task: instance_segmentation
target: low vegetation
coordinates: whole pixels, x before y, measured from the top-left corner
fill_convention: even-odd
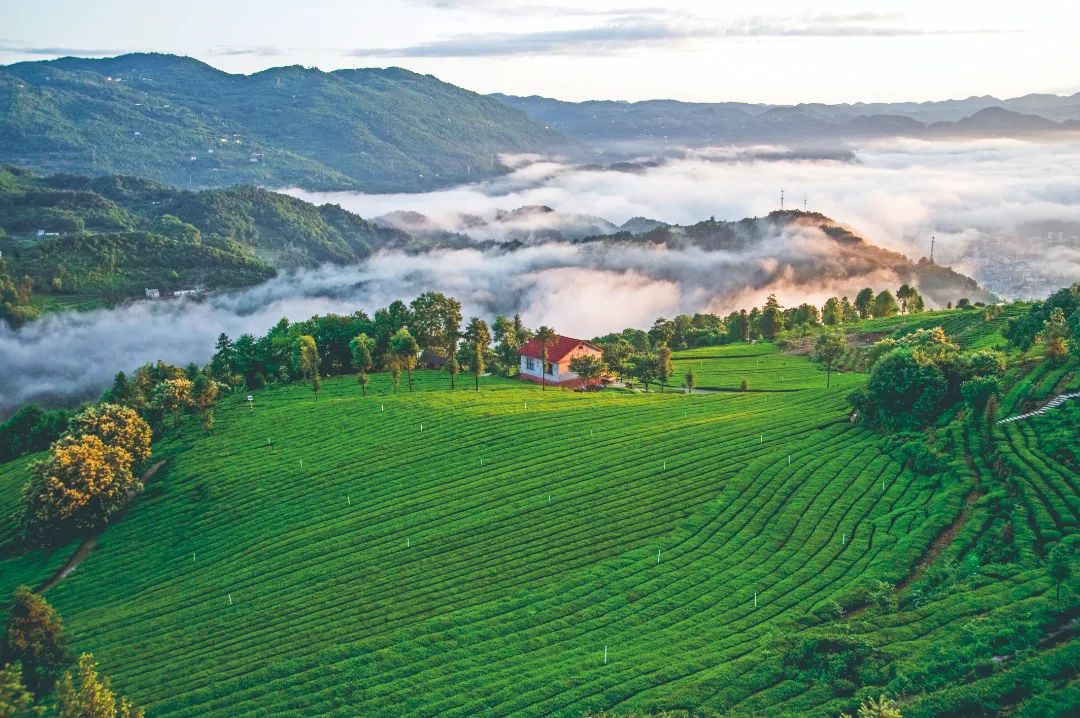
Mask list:
[[[512,351],[529,333],[519,320],[464,321],[453,299],[430,294],[374,313],[279,324],[263,337],[221,338],[210,366],[185,370],[152,365],[118,381],[105,400],[128,407],[154,430],[154,457],[169,464],[76,571],[48,591],[71,628],[72,652],[93,652],[119,686],[153,716],[260,715],[444,714],[559,715],[607,714],[888,716],[1047,715],[1070,703],[1080,658],[1070,633],[1080,597],[1075,563],[1080,509],[1075,481],[1077,407],[1068,404],[1025,421],[997,422],[1080,386],[1071,333],[1061,359],[1047,351],[1057,334],[1042,332],[1025,350],[1002,335],[1038,307],[977,308],[854,319],[825,330],[814,322],[786,324],[787,310],[776,306],[777,342],[730,340],[728,319],[703,317],[697,322],[729,343],[673,351],[667,323],[602,338],[606,373],[634,378],[638,368],[666,391],[570,392],[510,380]],[[41,583],[57,570],[57,558],[21,547],[9,537],[0,592]],[[0,500],[26,478],[27,457],[0,466]],[[217,387],[209,432],[195,384]],[[470,391],[453,390],[454,367],[476,373]],[[66,431],[79,433],[99,423],[75,417]],[[903,377],[913,377],[910,392],[888,392]],[[692,398],[666,390],[678,384],[697,390]]]

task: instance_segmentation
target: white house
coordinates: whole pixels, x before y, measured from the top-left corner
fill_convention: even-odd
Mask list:
[[[523,345],[519,351],[519,376],[522,380],[562,387],[575,387],[582,386],[587,382],[569,369],[570,360],[580,356],[592,355],[598,358],[602,355],[602,350],[588,341],[557,335],[554,341],[548,344],[548,357],[546,371],[541,371],[542,360],[540,343],[535,339],[531,339]]]

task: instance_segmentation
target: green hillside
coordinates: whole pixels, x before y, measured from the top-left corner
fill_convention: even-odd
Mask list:
[[[880,692],[901,697],[905,715],[1066,715],[1051,709],[1075,704],[1080,651],[1067,629],[1077,612],[1076,581],[1056,601],[1044,560],[1048,543],[1077,533],[1077,479],[1044,445],[1042,422],[1080,422],[1076,406],[1004,428],[945,418],[936,432],[937,446],[951,457],[946,468],[923,475],[906,466],[895,439],[851,423],[845,397],[866,375],[845,371],[826,389],[823,369],[767,344],[735,345],[677,353],[676,377],[694,367],[703,389],[745,379],[749,390],[699,394],[556,391],[490,376],[479,390],[450,391],[445,373],[417,372],[417,392],[392,394],[387,376],[377,374],[365,399],[351,377],[327,379],[316,403],[306,383],[255,391],[253,413],[240,395],[218,402],[216,431],[208,438],[193,421],[154,446],[169,462],[76,571],[45,594],[63,615],[76,650],[92,650],[116,685],[155,716],[580,715],[590,710],[687,710],[699,715],[833,716]],[[1056,369],[1044,361],[1013,361],[1001,415],[1080,382],[1076,359]],[[32,552],[0,561],[0,591],[41,583],[74,550],[73,545],[49,555]],[[1001,345],[1000,325],[973,311],[945,313],[966,346]],[[10,507],[26,467],[25,459],[0,467],[0,500]],[[925,318],[892,319],[892,331]]]
[[[372,191],[423,191],[498,173],[496,154],[550,150],[566,146],[565,139],[495,100],[401,68],[325,71],[297,66],[274,68],[251,75],[231,75],[191,58],[157,54],[131,54],[102,59],[65,58],[0,67],[0,160],[45,170],[94,174],[135,174],[183,187],[225,186],[238,183]]]
[[[275,270],[311,266],[326,262],[347,263],[363,259],[380,247],[407,245],[410,236],[396,230],[378,227],[336,205],[317,206],[289,196],[247,186],[197,191],[179,190],[148,180],[123,176],[90,178],[72,175],[41,176],[12,166],[0,166],[0,276],[9,275],[16,281],[28,276],[40,308],[64,308],[96,298],[116,300],[141,295],[146,287],[162,289],[240,287],[258,283],[274,275]]]

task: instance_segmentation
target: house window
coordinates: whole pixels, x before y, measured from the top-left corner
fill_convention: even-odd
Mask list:
[[[526,369],[531,371],[535,371],[536,367],[536,360],[530,358],[526,358],[525,363]]]
[[[550,362],[547,365],[547,374],[554,376],[557,371],[557,366]]]

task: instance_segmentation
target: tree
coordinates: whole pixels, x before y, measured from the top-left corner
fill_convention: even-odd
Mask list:
[[[657,359],[655,354],[641,353],[632,357],[630,361],[630,374],[643,383],[645,391],[648,391],[649,383],[655,380],[657,373]]]
[[[449,357],[457,340],[462,319],[460,302],[437,292],[425,292],[417,297],[410,305],[411,318],[408,324],[419,347],[444,357]]]
[[[21,677],[22,670],[19,663],[5,664],[0,664],[0,718],[37,718],[44,715],[45,707],[35,705],[33,694],[26,689]]]
[[[1044,345],[1046,357],[1051,360],[1057,362],[1063,361],[1067,356],[1069,351],[1068,342],[1070,332],[1063,311],[1060,307],[1055,307],[1051,312],[1049,318],[1045,320],[1043,329],[1039,336]]]
[[[108,446],[125,450],[130,454],[133,464],[141,464],[150,458],[152,433],[148,424],[132,409],[108,403],[91,405],[72,418],[69,424],[68,433],[74,436],[94,435],[99,438]]]
[[[894,297],[890,291],[886,289],[881,291],[874,299],[871,311],[873,318],[893,317],[899,313],[899,308]]]
[[[1048,555],[1048,567],[1050,575],[1056,585],[1056,601],[1060,601],[1060,591],[1062,583],[1068,581],[1072,575],[1072,564],[1073,552],[1072,547],[1063,543],[1057,543],[1050,551]]]
[[[633,345],[627,340],[620,338],[603,345],[602,356],[603,362],[612,373],[621,380],[625,378],[629,371],[629,367],[628,363],[634,352]]]
[[[57,687],[57,704],[59,711],[59,718],[144,718],[144,711],[125,698],[116,695],[107,676],[99,675],[97,664],[92,654],[84,653],[79,658],[75,677],[70,670],[64,674]]]
[[[103,526],[127,501],[129,494],[141,490],[142,485],[131,473],[133,458],[128,451],[118,446],[108,446],[97,436],[89,434],[81,437],[67,436],[54,443],[49,459],[35,461],[29,468],[31,479],[24,489],[22,527],[27,538],[36,543],[43,544],[66,539],[74,532]]]
[[[481,319],[474,316],[469,322],[463,335],[466,343],[468,362],[474,375],[475,389],[479,391],[479,378],[486,370],[486,355],[491,339],[490,327]]]
[[[507,376],[511,375],[511,369],[517,366],[520,347],[530,338],[531,333],[524,325],[519,315],[515,315],[512,320],[501,316],[495,318],[492,326],[493,336],[496,343],[495,353]]]
[[[396,394],[400,383],[401,373],[401,367],[399,361],[394,357],[392,356],[387,360],[386,365],[389,371],[392,383],[394,393]]]
[[[446,362],[446,368],[451,380],[451,389],[455,390],[455,380],[460,371],[460,366],[455,353],[451,353]]]
[[[866,387],[853,393],[848,399],[868,423],[890,429],[912,429],[921,427],[934,417],[947,391],[947,382],[939,367],[911,347],[899,346],[883,356],[874,364]]]
[[[19,662],[22,666],[22,683],[37,696],[41,697],[50,691],[68,659],[67,649],[62,620],[58,613],[43,597],[36,594],[28,587],[23,586],[16,590],[10,613],[5,626],[2,662],[12,663]]]
[[[316,403],[318,399],[318,393],[321,387],[319,376],[321,361],[315,338],[310,335],[300,335],[297,340],[299,351],[299,363],[301,374],[304,378],[310,378],[312,382],[312,389]]]
[[[842,296],[840,305],[841,307],[842,323],[846,324],[856,321],[859,317],[858,311],[847,296]]]
[[[586,354],[572,358],[569,363],[569,367],[570,371],[582,378],[587,385],[598,381],[603,374],[604,366],[600,358],[590,354]]]
[[[759,324],[759,329],[762,335],[765,339],[772,340],[784,329],[784,318],[783,311],[775,295],[770,293],[761,314]]]
[[[906,314],[908,311],[908,300],[917,295],[917,291],[912,287],[906,283],[903,283],[899,288],[896,294],[896,299],[899,301],[901,314]]]
[[[819,334],[814,344],[814,359],[825,365],[827,372],[827,388],[831,387],[831,373],[836,364],[843,356],[847,349],[846,337],[843,331],[826,329]]]
[[[215,427],[215,418],[213,409],[207,409],[204,413],[203,419],[204,433],[208,436],[212,434]]]
[[[173,415],[173,427],[178,429],[182,412],[192,404],[192,382],[185,378],[175,378],[164,380],[155,386],[151,398],[151,406],[163,416]]]
[[[218,384],[207,374],[200,371],[195,376],[192,382],[192,400],[195,406],[204,412],[212,406],[216,400],[218,393]]]
[[[349,341],[349,345],[352,367],[357,371],[357,381],[362,391],[362,396],[366,396],[366,390],[368,383],[368,374],[373,364],[372,354],[375,344],[374,340],[362,332]]]
[[[977,377],[961,383],[961,394],[966,402],[972,409],[975,414],[981,414],[985,409],[989,400],[998,390],[998,381],[991,377]]]
[[[211,361],[211,369],[215,376],[222,378],[229,376],[235,370],[235,353],[232,341],[226,334],[220,333],[215,344],[215,352]]]
[[[666,384],[672,375],[674,370],[671,358],[671,351],[669,347],[665,346],[660,346],[657,352],[656,359],[656,371],[657,377],[661,386],[661,393],[664,393]]]
[[[866,319],[870,317],[875,298],[874,292],[872,288],[866,287],[857,294],[854,302],[854,306],[860,319]]]
[[[694,389],[696,385],[696,376],[695,372],[691,368],[687,373],[684,381],[687,388],[687,394],[692,394]]]
[[[550,372],[548,359],[551,346],[556,340],[557,336],[554,330],[546,325],[542,325],[537,331],[534,337],[540,345],[542,380],[542,390],[546,391],[546,377]]]
[[[840,300],[835,297],[831,297],[825,303],[822,309],[822,323],[827,326],[831,326],[843,323],[844,319]]]
[[[401,327],[391,338],[391,352],[396,357],[400,364],[406,370],[409,392],[413,392],[413,370],[415,369],[420,348],[419,344],[406,327]]]

